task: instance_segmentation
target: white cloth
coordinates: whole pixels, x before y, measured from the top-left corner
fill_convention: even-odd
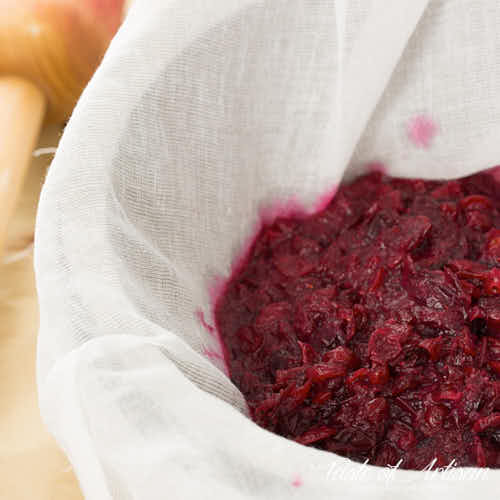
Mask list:
[[[36,268],[41,315],[38,357],[38,380],[41,411],[47,425],[72,462],[86,497],[91,500],[182,499],[351,499],[494,498],[500,486],[500,470],[471,481],[430,479],[421,472],[397,471],[387,478],[388,469],[364,467],[330,453],[304,447],[260,429],[246,417],[244,399],[226,376],[216,356],[218,342],[199,321],[198,310],[210,324],[214,282],[230,274],[231,265],[254,233],[262,211],[278,213],[292,202],[312,211],[345,176],[357,175],[368,162],[381,161],[391,174],[434,178],[456,177],[478,171],[500,161],[500,3],[495,0],[174,0],[137,0],[70,120],[42,191],[36,234]]]

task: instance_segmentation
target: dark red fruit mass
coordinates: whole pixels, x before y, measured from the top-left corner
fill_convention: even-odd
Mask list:
[[[500,467],[500,187],[488,171],[464,179],[444,182],[396,179],[374,172],[342,186],[328,207],[320,213],[305,218],[281,218],[261,230],[243,266],[234,275],[216,304],[215,317],[225,348],[231,379],[246,397],[253,419],[262,427],[293,440],[354,459],[380,465],[395,464],[402,458],[402,469],[423,469],[436,458],[436,467],[449,465]]]

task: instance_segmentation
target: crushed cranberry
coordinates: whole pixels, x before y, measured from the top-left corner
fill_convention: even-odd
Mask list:
[[[485,172],[459,180],[445,181],[404,180],[373,172],[341,187],[329,206],[321,212],[304,218],[280,218],[260,231],[243,266],[231,279],[215,307],[216,322],[224,343],[231,379],[246,397],[253,419],[264,428],[301,443],[377,465],[394,464],[402,459],[401,468],[422,469],[435,459],[437,466],[447,466],[453,459],[458,466],[500,467],[500,187],[489,173]]]

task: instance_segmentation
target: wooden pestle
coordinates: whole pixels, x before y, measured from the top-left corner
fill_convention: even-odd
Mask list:
[[[0,0],[0,257],[4,251],[6,234],[9,220],[12,213],[36,144],[42,123],[46,120],[61,122],[68,118],[81,92],[94,72],[121,20],[124,0]]]

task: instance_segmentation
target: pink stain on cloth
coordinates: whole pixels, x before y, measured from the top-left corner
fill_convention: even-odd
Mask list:
[[[426,149],[430,148],[432,142],[438,131],[438,127],[434,120],[425,115],[419,115],[409,120],[407,127],[408,136],[411,142],[417,147]]]
[[[298,475],[296,475],[292,481],[292,486],[297,487],[297,488],[302,486],[303,485],[303,481],[301,477]]]
[[[224,361],[224,359],[223,355],[219,353],[214,350],[210,349],[205,349],[204,348],[203,353],[207,358],[214,360],[219,360]]]
[[[207,348],[203,348],[202,354],[209,360],[221,369],[222,372],[228,377],[230,376],[226,361],[224,355],[220,353],[213,349]]]
[[[198,320],[204,328],[212,337],[217,338],[216,332],[215,328],[208,323],[205,318],[204,315],[203,310],[199,309],[195,311],[195,315]]]
[[[219,366],[224,373],[229,377],[229,371],[226,362],[224,354],[224,347],[219,337],[217,330],[211,325],[206,321],[203,311],[199,309],[195,311],[195,316],[203,327],[213,339],[214,339],[219,348],[215,349],[205,347],[202,352],[205,357]]]

